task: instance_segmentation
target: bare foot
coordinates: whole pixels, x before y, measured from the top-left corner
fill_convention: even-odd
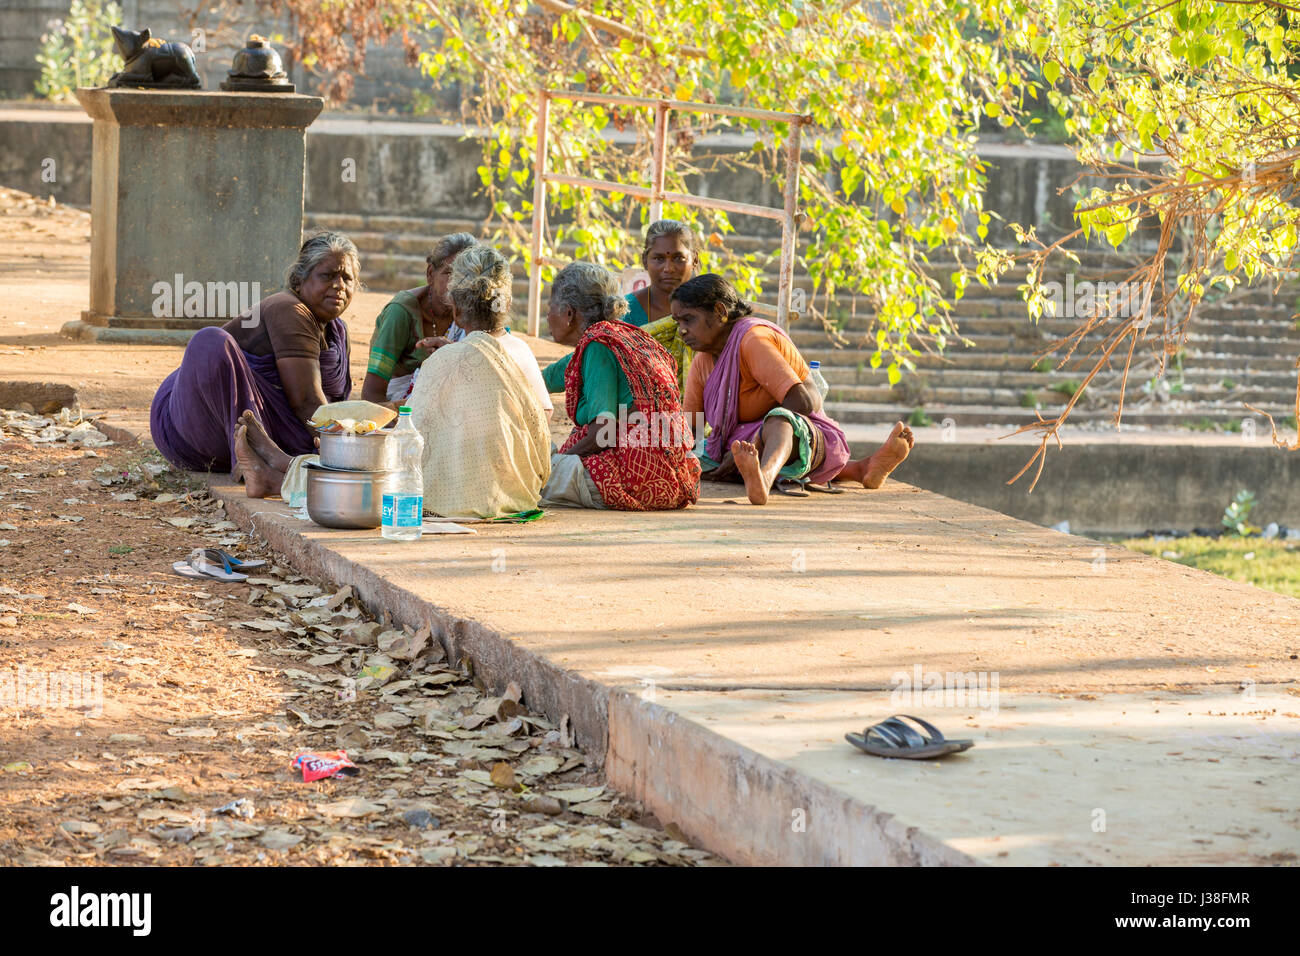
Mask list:
[[[239,419],[238,425],[246,430],[246,441],[259,458],[273,469],[282,472],[287,470],[292,459],[267,434],[259,421],[250,410],[245,410]]]
[[[914,444],[913,432],[899,421],[877,451],[868,457],[847,463],[834,480],[860,482],[866,489],[879,489],[890,473],[906,458]]]
[[[764,505],[768,502],[769,490],[762,472],[758,450],[752,442],[733,441],[730,449],[736,467],[743,479],[750,502],[755,505]]]
[[[283,473],[277,473],[253,450],[248,439],[248,430],[242,423],[236,430],[235,450],[238,468],[242,471],[246,488],[246,493],[249,498],[263,498],[273,495],[279,494]]]
[[[914,444],[914,436],[910,429],[903,422],[898,422],[882,445],[867,461],[866,473],[861,480],[866,489],[879,489],[891,472],[906,459]]]

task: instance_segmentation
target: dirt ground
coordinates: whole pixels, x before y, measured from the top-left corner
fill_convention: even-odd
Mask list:
[[[487,698],[467,662],[446,662],[436,641],[373,621],[344,588],[307,580],[225,520],[220,502],[137,444],[112,444],[67,420],[0,410],[0,863],[11,865],[233,864],[706,865],[719,862],[611,790],[572,743],[571,731],[528,712],[515,692]],[[89,217],[4,190],[0,194],[0,380],[63,382],[78,388],[84,410],[142,422],[156,385],[180,360],[176,348],[115,348],[71,342],[56,333],[85,306]],[[186,579],[171,566],[204,546],[268,561],[239,583]],[[292,763],[300,753],[341,750],[357,764],[359,775],[306,782]],[[354,305],[349,325],[364,332],[385,296],[367,296]]]

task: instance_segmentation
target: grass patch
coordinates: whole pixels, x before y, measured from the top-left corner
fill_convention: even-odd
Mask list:
[[[1053,384],[1053,390],[1068,397],[1073,397],[1081,387],[1081,383],[1077,380],[1067,380]]]
[[[1031,370],[1041,373],[1051,372],[1055,364],[1051,358],[1045,357],[1034,363]]]
[[[1033,389],[1028,389],[1023,391],[1020,397],[1020,406],[1024,408],[1034,408],[1038,406],[1039,402],[1038,394]]]
[[[132,546],[124,545],[113,545],[115,546],[110,546],[108,550],[110,555],[120,556],[131,553],[136,549]]]
[[[1147,538],[1125,540],[1121,543],[1131,550],[1159,557],[1288,596],[1300,597],[1300,543],[1274,539],[1252,538],[1211,538],[1190,536],[1170,541],[1157,541]]]
[[[908,425],[914,427],[928,427],[933,425],[933,421],[922,407],[917,407],[912,412],[908,419]]]

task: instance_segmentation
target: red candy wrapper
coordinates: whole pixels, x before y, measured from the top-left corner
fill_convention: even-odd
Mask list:
[[[355,764],[349,760],[344,750],[326,752],[305,752],[295,757],[291,767],[301,770],[304,783],[337,776],[353,776],[360,772]]]

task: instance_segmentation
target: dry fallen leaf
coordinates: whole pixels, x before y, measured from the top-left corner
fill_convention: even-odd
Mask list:
[[[573,788],[562,790],[546,790],[546,795],[566,802],[570,804],[575,804],[593,800],[605,793],[605,786],[597,787]]]
[[[392,730],[403,728],[413,723],[413,718],[395,711],[385,711],[374,716],[373,723],[378,728]]]
[[[281,851],[289,849],[301,842],[305,838],[301,835],[295,834],[283,829],[272,829],[266,831],[258,838],[258,842],[265,848],[276,851]]]
[[[501,760],[492,766],[489,776],[492,784],[500,788],[513,790],[519,785],[511,765]]]
[[[353,796],[322,805],[317,808],[317,812],[328,817],[357,818],[368,816],[382,811],[386,808],[381,804],[368,801],[361,797]]]
[[[61,827],[69,833],[89,835],[96,835],[101,833],[102,828],[98,824],[87,821],[68,820],[61,823]]]
[[[369,737],[363,728],[353,722],[339,727],[336,733],[335,742],[338,747],[347,751],[364,751],[369,745]]]
[[[552,755],[534,755],[519,766],[518,773],[524,776],[542,776],[556,772],[563,763],[559,757]]]

